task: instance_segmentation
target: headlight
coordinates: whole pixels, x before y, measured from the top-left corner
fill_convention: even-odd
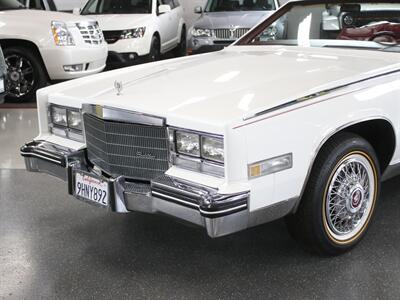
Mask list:
[[[68,126],[71,128],[82,131],[82,115],[80,111],[78,111],[68,110]]]
[[[269,27],[262,33],[262,38],[264,41],[267,40],[276,40],[277,36],[278,30],[276,26],[273,25]]]
[[[212,31],[213,30],[209,29],[193,28],[191,32],[191,35],[194,37],[211,37],[212,35]]]
[[[68,138],[74,140],[78,141],[83,142],[82,123],[82,117],[80,109],[66,107],[57,105],[50,105],[49,110],[49,131],[55,135]]]
[[[120,38],[123,39],[140,38],[144,36],[146,29],[146,27],[140,27],[132,29],[124,30],[123,31],[121,34]]]
[[[177,147],[177,151],[180,153],[199,157],[200,155],[200,136],[197,134],[190,133],[177,131],[176,133]]]
[[[217,138],[205,136],[202,136],[202,149],[201,153],[203,158],[223,163],[224,161],[224,148],[223,141],[221,138]]]
[[[52,21],[51,24],[51,28],[54,40],[56,45],[59,46],[74,46],[75,44],[72,36],[68,29],[66,24],[63,22],[56,21]]]
[[[202,173],[204,173],[220,177],[224,177],[224,141],[222,137],[200,132],[187,131],[173,128],[169,128],[169,139],[171,155],[171,160],[172,164],[182,168]]]
[[[51,109],[51,113],[52,123],[56,125],[63,126],[67,127],[67,112],[66,108],[56,106],[52,106]]]

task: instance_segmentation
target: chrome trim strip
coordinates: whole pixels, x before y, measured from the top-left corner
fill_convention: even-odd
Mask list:
[[[115,121],[155,126],[160,126],[158,127],[166,126],[166,119],[161,117],[156,116],[142,113],[133,111],[124,110],[122,109],[105,106],[90,104],[82,104],[82,112],[90,114],[104,120]]]
[[[199,209],[200,212],[205,215],[215,215],[222,214],[237,210],[245,208],[247,208],[247,204],[243,204],[241,205],[227,209],[223,210],[215,211],[205,211],[200,208]]]
[[[247,121],[260,116],[288,107],[307,101],[317,98],[321,96],[324,96],[335,91],[348,87],[352,85],[364,82],[370,80],[378,78],[400,72],[400,69],[396,69],[388,72],[379,74],[371,77],[365,78],[358,80],[345,84],[332,88],[324,90],[293,100],[289,101],[285,103],[256,113],[250,116],[244,117],[242,121]],[[236,128],[245,126],[252,123],[248,123],[235,127]],[[322,101],[327,101],[333,98],[329,98]]]
[[[44,156],[34,153],[28,153],[30,154],[24,153],[22,151],[20,152],[21,156],[26,157],[34,157],[44,159],[44,160],[53,162],[61,166],[62,164],[62,162],[58,160],[52,159],[48,157]]]
[[[150,192],[154,195],[170,199],[193,207],[199,209],[199,205],[189,202],[185,201],[175,197],[167,195],[154,191]]]

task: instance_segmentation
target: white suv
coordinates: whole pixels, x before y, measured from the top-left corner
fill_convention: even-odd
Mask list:
[[[143,61],[143,57],[147,61],[154,61],[159,59],[160,55],[169,51],[175,49],[177,56],[184,55],[186,51],[186,28],[183,16],[183,10],[178,1],[179,0],[89,0],[80,13],[82,15],[88,15],[99,22],[109,47],[109,55],[108,66],[113,67],[131,65]]]
[[[31,100],[35,99],[35,91],[51,82],[72,79],[100,72],[104,69],[107,57],[108,48],[97,22],[84,17],[76,16],[70,14],[27,9],[16,0],[0,0],[1,21],[0,32],[0,44],[3,50],[8,69],[8,78],[7,83],[9,93],[6,100],[15,102]]]

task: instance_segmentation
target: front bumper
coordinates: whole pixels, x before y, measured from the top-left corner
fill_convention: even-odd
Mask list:
[[[73,79],[98,73],[105,69],[108,52],[107,44],[104,44],[96,46],[71,46],[59,47],[41,48],[40,51],[46,67],[49,76],[51,81]],[[83,71],[71,72],[67,72],[64,70],[64,66],[73,65],[77,65],[80,64],[84,64]]]
[[[165,214],[206,228],[209,237],[218,237],[242,230],[251,226],[251,215],[248,209],[249,192],[225,195],[219,194],[218,190],[183,180],[164,175],[153,180],[149,183],[130,181],[122,176],[115,178],[96,172],[86,158],[86,150],[75,151],[42,141],[35,141],[24,145],[21,149],[21,154],[24,158],[27,170],[33,172],[43,172],[59,178],[67,182],[69,195],[74,195],[74,182],[76,172],[85,172],[109,182],[112,191],[109,209],[115,212],[123,212],[135,211],[155,214],[156,213]]]
[[[233,41],[215,40],[213,37],[207,38],[199,38],[191,37],[188,41],[188,54],[199,54],[211,52],[219,51],[230,45]]]
[[[136,53],[135,52],[127,53],[120,53],[112,51],[110,51],[108,55],[107,62],[107,70],[135,65],[146,62],[146,56],[140,56]]]

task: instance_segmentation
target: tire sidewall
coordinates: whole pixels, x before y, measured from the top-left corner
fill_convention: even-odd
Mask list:
[[[311,196],[313,210],[312,215],[317,217],[313,218],[315,234],[326,252],[332,252],[333,249],[339,253],[349,250],[357,244],[363,237],[370,226],[378,200],[380,191],[380,170],[378,160],[374,150],[370,144],[360,137],[354,137],[347,142],[334,148],[323,164],[316,181],[315,189]],[[344,159],[354,153],[360,154],[370,161],[375,177],[375,193],[369,216],[359,233],[347,241],[337,241],[331,236],[326,226],[328,226],[326,221],[325,210],[327,188],[335,171]]]

